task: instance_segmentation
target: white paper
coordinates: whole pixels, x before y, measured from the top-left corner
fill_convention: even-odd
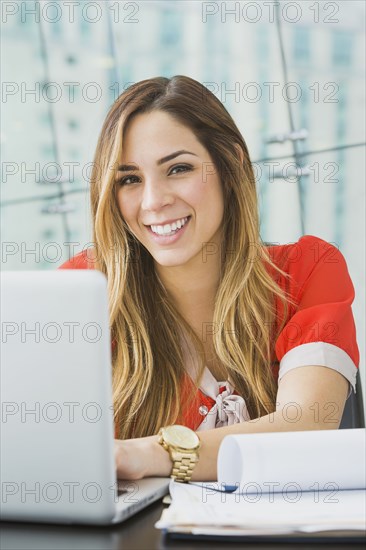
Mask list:
[[[317,496],[309,492],[304,492],[295,502],[285,498],[279,492],[272,495],[267,493],[254,501],[239,493],[222,493],[212,490],[212,483],[199,485],[177,483],[172,481],[170,485],[170,491],[173,501],[172,505],[163,511],[161,519],[154,525],[158,528],[180,530],[207,532],[217,530],[227,534],[227,528],[238,529],[252,534],[257,533],[265,534],[298,532],[313,532],[337,529],[346,530],[366,530],[366,490],[347,490],[340,491],[330,499],[328,494]]]
[[[160,519],[154,526],[171,531],[197,534],[224,535],[309,533],[332,531],[355,531],[366,532],[366,482],[365,478],[366,450],[365,428],[345,430],[328,430],[255,434],[246,434],[226,437],[220,446],[218,465],[218,482],[193,482],[186,484],[170,481],[170,492],[172,503],[169,508],[164,510]],[[224,491],[226,485],[234,486],[235,492]]]
[[[326,430],[229,435],[222,440],[218,456],[218,481],[220,485],[236,486],[238,491],[247,493],[261,491],[275,492],[303,490],[308,491],[339,489],[366,489],[366,429],[358,429]]]

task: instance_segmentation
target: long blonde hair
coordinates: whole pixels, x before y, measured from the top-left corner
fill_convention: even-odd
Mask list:
[[[179,312],[157,275],[152,257],[130,231],[119,210],[116,198],[116,170],[121,158],[125,130],[134,115],[159,110],[165,112],[190,129],[209,153],[222,183],[224,196],[223,245],[221,252],[221,275],[215,301],[213,342],[216,358],[225,369],[237,392],[245,398],[251,419],[275,411],[277,384],[271,368],[274,341],[287,320],[288,304],[293,302],[275,279],[289,276],[273,262],[259,234],[259,219],[255,178],[246,144],[233,120],[220,101],[200,83],[189,77],[177,75],[171,78],[156,77],[133,84],[117,98],[106,116],[96,148],[90,188],[95,252],[95,267],[107,276],[109,297],[111,334],[116,344],[113,350],[113,394],[116,425],[120,439],[156,434],[161,426],[175,422],[193,399],[204,367],[204,349],[200,339]],[[185,369],[181,340],[183,332],[190,338],[199,359],[200,369],[188,401],[181,403],[182,383]],[[237,145],[244,153],[243,162],[239,159]],[[279,317],[279,308],[284,312]]]

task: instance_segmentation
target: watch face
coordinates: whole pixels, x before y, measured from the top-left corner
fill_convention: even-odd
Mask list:
[[[184,426],[175,425],[162,428],[163,437],[167,444],[185,449],[195,449],[199,444],[199,439],[196,433],[192,430]]]

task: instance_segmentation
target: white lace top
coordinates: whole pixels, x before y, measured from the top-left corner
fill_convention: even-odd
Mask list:
[[[202,416],[202,422],[195,431],[208,430],[250,420],[250,418],[245,401],[240,395],[233,395],[234,388],[229,381],[224,381],[218,382],[206,366],[203,374],[199,388],[203,393],[215,401],[213,407],[209,410],[206,405],[199,406],[199,412]],[[192,379],[195,377],[198,366],[193,356],[190,352],[190,348],[185,340],[181,340],[185,359],[186,370]],[[220,394],[220,390],[224,385],[225,389]]]
[[[206,406],[201,406],[199,412],[204,417],[202,422],[196,430],[199,431],[212,429],[250,420],[250,418],[245,401],[240,395],[233,395],[233,388],[229,381],[218,382],[206,366],[200,386],[202,392],[216,401],[210,411]],[[224,385],[225,389],[220,393],[220,390]]]

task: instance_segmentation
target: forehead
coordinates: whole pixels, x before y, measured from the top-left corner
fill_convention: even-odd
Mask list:
[[[197,154],[204,154],[205,150],[196,137],[192,130],[167,113],[160,111],[156,111],[149,113],[141,113],[134,115],[127,125],[124,132],[123,143],[122,160],[133,160],[130,155],[139,156],[151,156],[169,154],[174,150],[183,149],[194,148]]]

